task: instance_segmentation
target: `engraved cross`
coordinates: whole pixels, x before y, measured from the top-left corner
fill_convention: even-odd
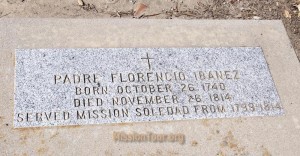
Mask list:
[[[148,67],[150,71],[151,70],[151,66],[150,59],[154,59],[155,58],[150,58],[147,52],[146,54],[146,58],[140,58],[142,59],[146,59],[148,63]]]

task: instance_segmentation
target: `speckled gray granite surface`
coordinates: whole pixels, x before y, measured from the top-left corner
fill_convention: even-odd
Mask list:
[[[15,99],[14,126],[19,127],[73,125],[131,122],[139,122],[175,120],[253,116],[271,116],[283,114],[283,109],[262,51],[260,47],[237,47],[225,48],[98,48],[76,49],[16,49]]]

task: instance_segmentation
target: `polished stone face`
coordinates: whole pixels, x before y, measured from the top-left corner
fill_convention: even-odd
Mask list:
[[[99,48],[77,49],[16,49],[16,64],[15,105],[14,123],[15,127],[91,124],[129,122],[142,122],[172,120],[199,119],[204,118],[222,118],[246,116],[255,116],[278,115],[283,114],[283,109],[261,48],[257,47],[222,47],[218,48]]]

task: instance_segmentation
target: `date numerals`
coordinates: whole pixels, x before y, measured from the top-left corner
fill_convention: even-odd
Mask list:
[[[222,91],[226,90],[225,84],[223,83],[205,83],[201,85],[204,92],[205,91]]]
[[[264,111],[275,111],[279,109],[282,109],[279,103],[275,104],[265,103],[261,104],[257,104],[249,103],[247,104],[237,104],[231,105],[231,108],[233,112],[247,112]]]
[[[213,102],[217,102],[232,101],[233,99],[233,97],[228,93],[215,93],[213,94],[208,94],[211,101]]]

